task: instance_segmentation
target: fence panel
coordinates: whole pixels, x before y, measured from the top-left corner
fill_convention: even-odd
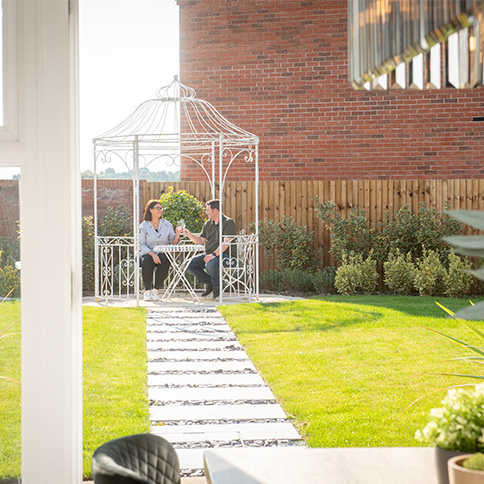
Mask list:
[[[282,221],[282,216],[293,217],[298,224],[307,226],[309,231],[314,231],[314,246],[319,255],[323,265],[334,265],[334,260],[329,252],[330,244],[330,233],[316,215],[313,197],[317,197],[323,202],[332,200],[344,218],[348,217],[353,207],[364,209],[370,224],[374,226],[383,221],[387,210],[391,215],[407,204],[416,212],[421,201],[429,208],[434,208],[440,212],[448,205],[453,209],[461,209],[484,210],[484,179],[456,180],[353,180],[263,181],[259,182],[259,217],[278,221]],[[228,181],[223,196],[224,213],[235,219],[238,230],[247,229],[255,217],[255,182],[241,181]],[[153,182],[143,184],[142,192],[143,206],[151,198],[158,198],[172,186],[176,190],[183,189],[204,203],[212,198],[209,182]],[[262,271],[275,267],[274,263],[265,256],[261,250],[260,267]],[[465,225],[464,234],[474,234],[478,232]]]

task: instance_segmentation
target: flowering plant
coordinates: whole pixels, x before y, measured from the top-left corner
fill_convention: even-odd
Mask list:
[[[416,439],[425,442],[435,445],[443,449],[465,452],[476,452],[484,450],[484,384],[480,384],[472,388],[449,389],[447,396],[442,401],[443,407],[431,409],[429,421],[423,430],[418,430],[415,435]]]

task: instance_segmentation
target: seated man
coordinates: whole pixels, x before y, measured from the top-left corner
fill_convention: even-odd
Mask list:
[[[224,236],[222,246],[219,248],[219,224],[221,216],[219,200],[211,200],[206,203],[206,212],[208,219],[204,225],[200,236],[194,235],[186,228],[183,233],[196,244],[205,244],[205,249],[206,253],[193,258],[186,271],[191,274],[206,284],[207,288],[202,295],[204,297],[209,295],[213,290],[213,299],[219,298],[220,292],[219,267],[220,254],[224,259],[230,256],[226,251],[229,246],[232,239],[236,234],[236,226],[234,220],[222,215],[222,235]]]

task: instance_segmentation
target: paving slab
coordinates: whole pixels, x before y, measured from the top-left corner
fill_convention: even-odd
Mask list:
[[[205,371],[210,371],[214,372],[219,371],[245,371],[243,370],[257,371],[250,360],[241,360],[239,361],[179,361],[157,362],[148,362],[148,371],[151,372],[187,371],[194,371],[198,372]]]
[[[148,386],[177,385],[208,385],[212,386],[229,385],[265,385],[264,381],[259,374],[255,373],[235,374],[219,374],[210,373],[206,374],[174,374],[148,375]]]
[[[206,333],[184,332],[169,332],[165,333],[159,332],[161,333],[150,333],[147,335],[147,339],[153,341],[174,341],[178,340],[187,341],[207,341],[214,340],[218,339],[224,341],[235,341],[236,339],[235,334],[226,332],[218,333]]]
[[[274,423],[245,423],[223,424],[168,425],[153,426],[151,433],[160,435],[171,441],[177,439],[177,441],[182,441],[184,435],[189,436],[194,439],[201,439],[204,435],[219,434],[224,434],[231,435],[236,434],[244,441],[267,440],[302,440],[299,434],[292,424],[288,422]],[[212,440],[208,438],[205,440]]]
[[[148,350],[165,349],[181,349],[204,350],[223,350],[233,348],[242,348],[238,341],[167,341],[147,341],[147,346]]]
[[[225,442],[238,441],[242,442],[240,434],[235,431],[219,431],[215,429],[211,432],[195,432],[197,431],[189,432],[188,431],[181,433],[166,433],[153,431],[150,433],[160,435],[173,444],[191,443],[190,444],[196,443],[217,442]]]
[[[247,354],[243,351],[206,351],[174,350],[159,350],[155,351],[148,351],[148,361],[159,360],[166,360],[170,359],[177,360],[211,360],[224,359],[243,360],[247,360],[248,358]]]
[[[188,469],[203,469],[203,452],[208,449],[202,448],[198,449],[175,449],[178,456],[181,470]]]
[[[232,387],[206,388],[164,388],[148,387],[148,399],[161,402],[182,401],[214,401],[257,400],[266,400],[275,401],[275,397],[268,387],[246,387],[242,388]]]
[[[233,334],[231,328],[226,324],[220,324],[216,325],[212,324],[201,324],[193,324],[179,325],[151,325],[151,324],[147,326],[147,334],[155,333],[166,332],[166,333],[178,331],[185,333],[193,332],[197,333],[201,331],[205,333],[217,333],[228,332]]]
[[[245,419],[284,419],[286,416],[280,406],[275,404],[245,404],[241,405],[184,405],[150,406],[151,421],[172,421],[180,420],[184,421],[188,420],[192,421],[209,420],[234,419],[236,420]]]

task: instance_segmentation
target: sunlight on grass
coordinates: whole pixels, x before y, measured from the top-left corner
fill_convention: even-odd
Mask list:
[[[83,308],[83,423],[84,427],[83,448],[83,470],[85,479],[91,476],[91,455],[97,447],[108,440],[131,434],[149,432],[150,428],[147,386],[146,317],[144,309],[98,308],[87,307]],[[20,385],[0,378],[0,481],[18,477],[20,473],[20,440],[21,426]],[[0,341],[0,374],[20,381],[20,333]],[[5,302],[0,313],[0,328],[7,326],[7,322],[16,320],[20,314],[20,302]]]
[[[316,447],[377,446],[415,446],[420,444],[413,437],[416,430],[425,424],[429,409],[438,405],[445,393],[427,396],[402,414],[408,405],[422,394],[460,382],[457,378],[431,375],[467,366],[462,362],[448,362],[450,358],[461,356],[462,351],[425,328],[444,330],[452,335],[472,334],[457,321],[451,320],[435,304],[433,298],[378,296],[332,296],[284,303],[223,306],[220,310],[288,415],[294,418],[296,424],[310,446]],[[446,306],[456,310],[467,305],[467,300],[445,298]]]
[[[91,455],[97,447],[107,441],[126,435],[149,432],[150,428],[148,399],[147,394],[147,363],[145,309],[100,308],[83,307],[83,322],[84,404],[83,408],[84,420],[84,477],[91,476]]]

